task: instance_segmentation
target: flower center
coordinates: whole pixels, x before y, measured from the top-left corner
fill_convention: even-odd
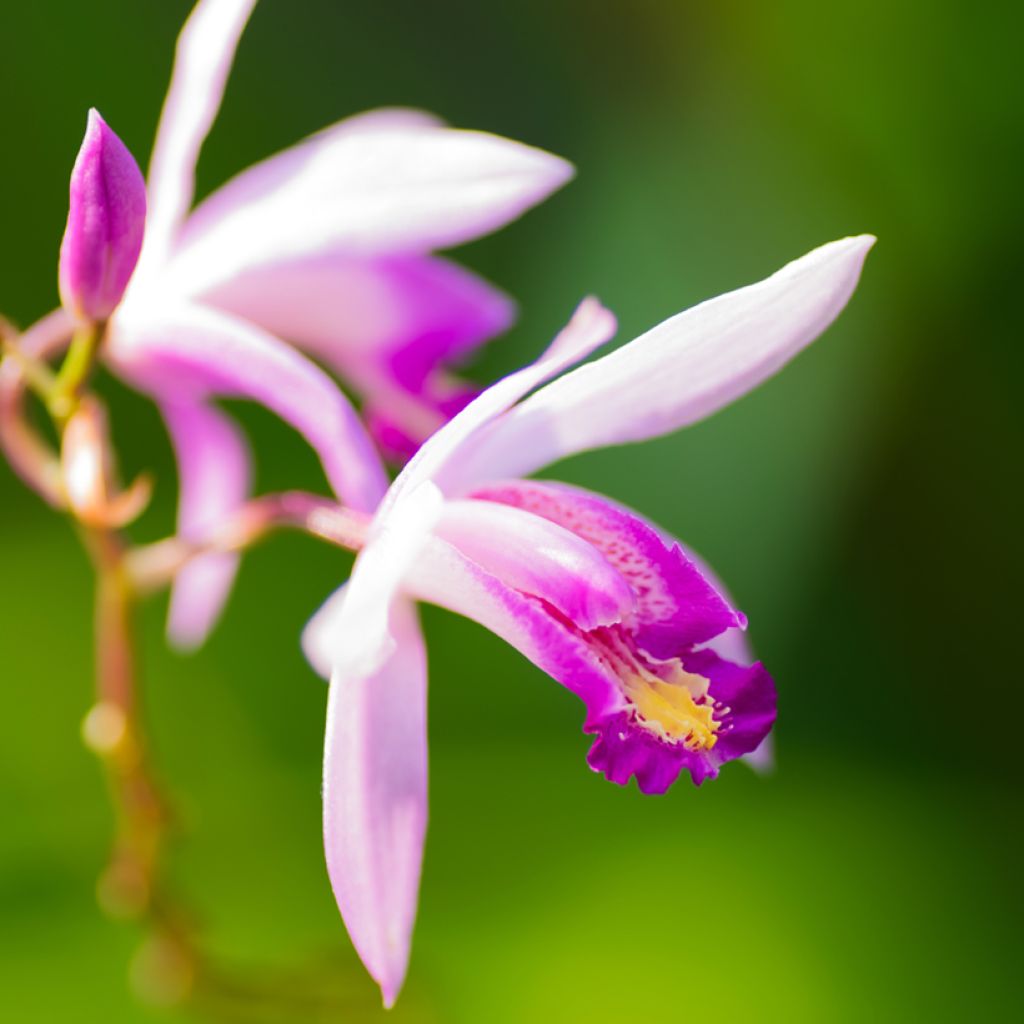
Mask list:
[[[706,686],[704,678],[678,670],[687,681],[666,682],[654,676],[637,674],[624,677],[621,681],[624,694],[635,708],[639,723],[662,738],[674,743],[682,743],[688,750],[697,751],[710,750],[716,743],[719,724],[713,717],[714,705],[705,697],[693,698],[689,681]]]
[[[722,724],[714,712],[725,713],[729,711],[710,699],[708,680],[697,674],[686,672],[678,660],[652,663],[622,635],[601,629],[599,645],[618,676],[620,688],[632,707],[639,725],[668,743],[681,744],[689,751],[708,751],[715,745]]]

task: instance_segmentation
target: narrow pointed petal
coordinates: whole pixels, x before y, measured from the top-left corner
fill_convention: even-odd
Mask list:
[[[595,547],[564,527],[527,511],[494,501],[461,500],[447,502],[435,531],[436,535],[450,542],[463,554],[508,585],[544,600],[582,629],[588,630],[620,621],[635,612],[633,593],[625,578]]]
[[[373,510],[386,490],[387,477],[372,444],[350,403],[326,374],[285,343],[241,320],[198,305],[151,306],[133,303],[122,308],[112,323],[106,351],[113,369],[133,385],[162,401],[203,400],[213,396],[244,398],[261,403],[302,434],[320,458],[329,482],[343,502],[363,511]]]
[[[86,133],[71,174],[68,219],[60,250],[59,285],[62,304],[77,319],[97,322],[105,320],[121,300],[138,260],[146,221],[146,195],[143,177],[131,153],[96,110],[89,111]]]
[[[712,299],[675,316],[613,352],[548,384],[477,438],[464,456],[464,475],[475,478],[524,476],[575,452],[661,436],[706,417],[766,380],[829,326],[851,297],[874,237],[865,235],[829,243],[794,261],[764,281]]]
[[[382,991],[385,1006],[392,1006],[405,978],[416,911],[427,817],[426,656],[415,609],[411,603],[400,599],[391,610],[391,626],[397,646],[371,676],[349,672],[345,664],[337,664],[330,684],[324,764],[324,837],[327,866],[335,897],[355,948]]]
[[[179,470],[178,534],[186,540],[201,540],[217,527],[249,497],[251,473],[248,445],[240,432],[228,418],[211,406],[198,402],[163,403],[161,408],[170,435]],[[239,555],[232,553],[218,553],[199,556],[183,567],[176,576],[172,589],[167,628],[170,641],[180,649],[191,650],[201,646],[216,623],[228,598],[239,565]]]
[[[418,253],[455,246],[495,230],[524,213],[568,180],[573,171],[568,163],[540,150],[489,134],[366,116],[338,124],[245,171],[204,201],[188,221],[172,270],[177,288],[192,295],[261,265],[326,252],[359,254]]]
[[[451,378],[445,369],[465,359],[484,342],[506,330],[514,318],[515,306],[506,295],[466,270],[440,258],[419,256],[364,258],[341,253],[328,253],[275,262],[254,268],[203,292],[202,301],[243,317],[310,352],[333,369],[365,397],[364,416],[376,429],[377,437],[395,435],[390,449],[409,455],[473,395],[467,386]]]
[[[175,236],[192,205],[196,164],[200,149],[217,115],[240,36],[257,0],[199,0],[179,36],[171,82],[162,112],[149,170],[150,214],[142,259],[144,268],[158,266],[166,260]]]

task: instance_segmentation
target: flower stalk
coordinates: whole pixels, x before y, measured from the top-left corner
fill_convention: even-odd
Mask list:
[[[66,423],[73,413],[94,369],[100,344],[105,330],[105,321],[87,323],[75,332],[63,363],[56,377],[50,381],[46,397],[48,410],[57,422]]]

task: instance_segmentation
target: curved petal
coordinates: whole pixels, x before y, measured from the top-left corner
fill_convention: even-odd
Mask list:
[[[385,1005],[392,1006],[405,978],[416,911],[427,815],[426,656],[415,608],[407,601],[397,601],[391,611],[391,626],[397,645],[372,675],[347,672],[344,665],[336,666],[329,690],[323,781],[324,837],[327,867],[338,906],[359,956],[381,987]]]
[[[174,238],[192,203],[195,168],[200,149],[216,117],[239,39],[257,0],[200,0],[179,35],[172,78],[162,112],[149,170],[149,204],[145,241],[139,269],[161,265],[166,259]]]
[[[550,383],[480,435],[463,455],[463,477],[470,479],[524,476],[570,454],[598,447],[637,441],[669,433],[707,416],[763,382],[827,328],[849,300],[874,237],[865,235],[829,243],[794,261],[764,281],[712,299],[675,316],[613,352]]]
[[[608,665],[595,655],[585,642],[568,624],[554,617],[538,599],[520,593],[466,557],[449,542],[433,537],[422,549],[406,580],[408,590],[419,599],[446,609],[480,624],[514,647],[530,661],[583,700],[587,709],[587,731],[603,719],[627,709],[627,704]]]
[[[353,408],[330,378],[288,345],[240,319],[194,304],[140,307],[139,303],[120,309],[111,324],[106,351],[113,368],[130,383],[164,401],[202,400],[212,396],[247,398],[264,405],[303,435],[319,456],[332,487],[344,502],[364,512],[374,509],[387,487],[387,477],[371,442]]]
[[[704,643],[730,629],[745,626],[747,620],[729,604],[682,549],[680,544],[631,510],[600,495],[565,484],[546,481],[504,481],[474,491],[473,497],[517,508],[562,527],[602,554],[637,595],[636,616],[630,628],[639,647],[654,659],[673,659],[695,644]]]
[[[509,586],[543,599],[580,628],[588,630],[620,621],[633,615],[635,608],[633,592],[625,578],[595,547],[564,527],[527,511],[492,501],[463,500],[447,502],[434,533],[451,543],[464,555]]]
[[[191,295],[253,267],[321,252],[377,253],[417,253],[454,246],[495,230],[526,211],[568,180],[573,170],[565,161],[534,148],[489,134],[418,123],[410,124],[363,116],[354,123],[346,120],[243,172],[200,205],[187,223],[171,269],[179,290]]]
[[[178,533],[185,539],[203,539],[248,498],[251,484],[251,470],[248,446],[240,432],[228,418],[211,406],[195,402],[164,402],[161,408],[173,445],[179,473]],[[216,553],[199,556],[188,563],[177,574],[172,589],[168,620],[168,635],[174,645],[183,649],[195,649],[203,643],[216,622],[228,598],[240,560],[236,553]]]
[[[443,368],[464,359],[485,341],[506,330],[514,318],[515,306],[506,295],[466,270],[440,258],[419,256],[367,258],[334,252],[278,261],[247,270],[203,293],[203,301],[243,317],[310,352],[337,371],[366,397],[365,418],[408,439],[401,447],[413,450],[449,418],[454,409],[468,401],[467,388],[448,377]]]

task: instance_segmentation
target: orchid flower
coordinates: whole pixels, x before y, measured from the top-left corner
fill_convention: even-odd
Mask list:
[[[333,595],[310,623],[303,638],[308,658],[330,681],[324,772],[324,832],[328,871],[341,912],[357,950],[391,1006],[405,977],[416,906],[427,813],[426,658],[413,601],[425,600],[482,623],[584,701],[584,731],[594,736],[589,766],[620,785],[635,777],[642,792],[661,793],[685,770],[697,785],[717,774],[723,763],[759,749],[775,720],[775,685],[760,663],[749,664],[741,637],[746,621],[702,562],[641,516],[599,495],[562,484],[524,478],[557,460],[584,450],[660,436],[704,418],[767,379],[833,321],[854,291],[872,237],[859,236],[824,245],[763,281],[690,308],[601,359],[565,372],[613,335],[615,318],[594,299],[586,300],[540,360],[491,386],[427,441],[396,479],[373,519],[352,545],[362,547],[347,587]]]
[[[440,369],[508,326],[514,310],[507,296],[431,251],[460,244],[505,225],[565,182],[573,172],[567,163],[542,151],[488,134],[447,128],[431,116],[408,110],[380,110],[346,120],[241,173],[192,210],[197,155],[218,111],[235,48],[256,0],[200,0],[182,31],[148,175],[148,205],[142,251],[122,303],[110,315],[102,352],[112,371],[156,400],[168,427],[180,471],[179,532],[196,537],[245,501],[251,485],[248,449],[237,428],[212,402],[220,396],[259,401],[302,434],[316,451],[335,494],[353,509],[373,510],[388,484],[363,424],[331,377],[282,339],[299,346],[338,372],[365,398],[367,418],[392,449],[408,452],[468,400],[469,392]],[[169,622],[170,636],[181,646],[202,642],[219,613],[235,575],[237,555],[212,553],[183,568],[174,585]]]

